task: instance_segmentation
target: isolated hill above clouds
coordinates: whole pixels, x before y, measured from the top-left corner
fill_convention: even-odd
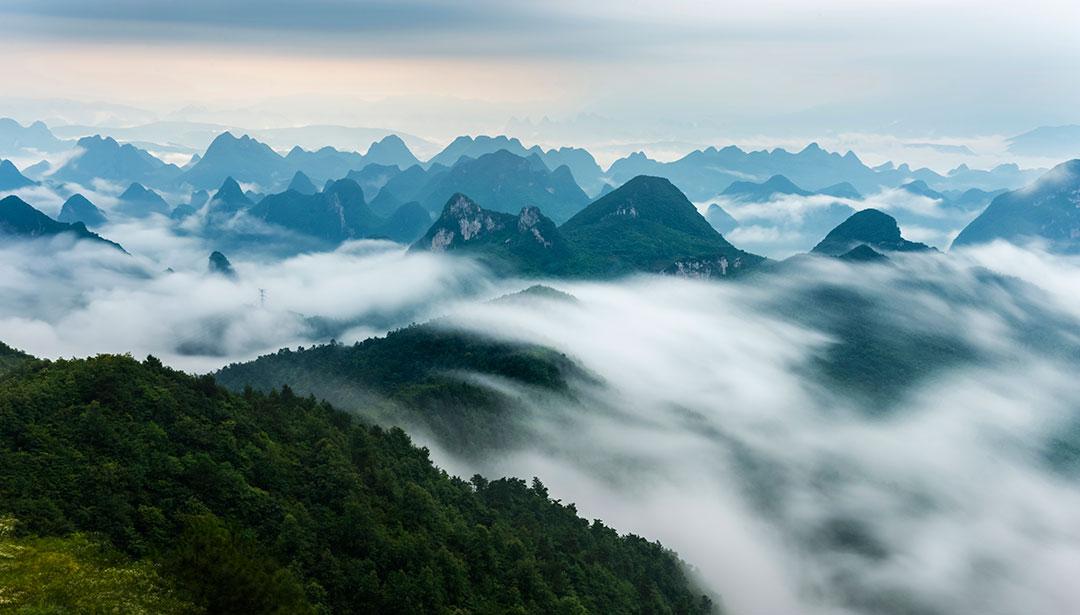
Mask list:
[[[864,209],[853,214],[829,233],[818,245],[813,248],[812,253],[834,256],[844,255],[861,246],[867,246],[878,252],[926,252],[934,250],[925,244],[909,241],[903,238],[896,219],[885,213],[875,209]]]
[[[107,218],[104,213],[85,197],[81,194],[74,194],[65,201],[58,216],[57,221],[70,224],[79,222],[90,228],[101,226],[107,222]]]

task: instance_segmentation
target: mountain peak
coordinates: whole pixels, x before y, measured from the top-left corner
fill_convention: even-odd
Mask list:
[[[133,182],[129,186],[119,197],[122,200],[138,200],[147,197],[152,192],[146,188],[141,184],[137,182]]]
[[[861,245],[866,245],[880,252],[898,251],[903,252],[929,251],[934,249],[924,244],[912,242],[903,239],[898,223],[892,216],[876,209],[868,208],[855,213],[831,231],[826,236],[812,251],[813,253],[840,256]]]
[[[216,192],[213,197],[213,201],[219,201],[227,203],[235,203],[249,200],[239,183],[232,177],[230,176],[225,178],[221,186]]]
[[[236,273],[229,259],[222,253],[218,251],[214,251],[209,255],[208,262],[208,273],[219,275],[229,278],[236,278]]]
[[[764,182],[760,183],[745,181],[732,182],[721,194],[725,196],[735,197],[740,200],[763,202],[770,200],[775,194],[788,195],[810,196],[811,192],[802,189],[786,177],[778,174],[772,176]]]
[[[36,183],[23,175],[11,161],[5,159],[0,162],[0,190],[12,190],[24,187],[35,185]]]
[[[309,195],[317,193],[318,190],[307,175],[301,171],[297,170],[286,190],[291,190],[302,194]]]
[[[103,213],[97,207],[81,194],[76,193],[66,200],[57,219],[59,222],[70,223],[81,223],[89,227],[99,226],[105,223],[107,220]]]

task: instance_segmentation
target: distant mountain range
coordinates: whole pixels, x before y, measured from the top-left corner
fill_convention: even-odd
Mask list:
[[[913,180],[920,179],[942,189],[971,188],[995,189],[1022,185],[1037,176],[1038,171],[1022,171],[1015,165],[1000,165],[989,171],[972,170],[962,165],[943,175],[929,169],[911,169],[906,165],[895,166],[890,163],[872,168],[867,166],[852,151],[842,154],[828,152],[813,142],[795,154],[782,149],[747,152],[735,146],[694,151],[675,161],[666,163],[654,160],[639,152],[615,161],[605,175],[609,180],[618,183],[637,175],[644,174],[666,177],[681,188],[692,200],[701,201],[714,198],[734,182],[743,181],[759,182],[776,175],[782,175],[799,186],[831,186],[845,182],[861,193],[871,193]]]
[[[62,140],[56,137],[43,122],[37,121],[25,127],[11,118],[0,118],[0,155],[14,155],[23,154],[28,150],[33,151],[51,153],[62,151],[71,147],[72,142]]]
[[[430,160],[428,164],[438,164],[449,167],[454,165],[463,157],[476,158],[503,150],[524,158],[534,155],[550,170],[554,171],[563,165],[569,169],[576,183],[590,195],[598,195],[604,186],[609,184],[603,180],[604,171],[588,151],[580,148],[564,147],[557,149],[545,150],[538,146],[525,148],[518,139],[504,136],[488,136],[482,135],[477,137],[463,136],[458,137],[439,153]]]
[[[983,212],[968,225],[954,240],[953,247],[971,246],[998,240],[1021,242],[1033,239],[1043,241],[1054,251],[1073,254],[1080,253],[1080,159],[1073,159],[1055,167],[1029,186],[1002,194],[993,199]]]

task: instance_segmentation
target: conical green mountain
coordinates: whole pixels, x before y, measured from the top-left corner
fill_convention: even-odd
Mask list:
[[[859,246],[866,245],[878,252],[919,252],[932,251],[933,248],[925,244],[909,241],[903,238],[896,219],[885,213],[872,208],[862,210],[854,214],[831,231],[826,236],[818,245],[813,248],[812,253],[839,256],[846,254]]]
[[[573,275],[592,277],[612,277],[637,272],[665,272],[698,277],[728,277],[739,274],[761,263],[764,258],[737,249],[723,238],[704,218],[682,192],[665,178],[638,176],[605,196],[596,200],[560,227],[572,253],[570,271]]]

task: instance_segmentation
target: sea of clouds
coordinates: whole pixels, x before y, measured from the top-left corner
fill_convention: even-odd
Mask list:
[[[62,237],[0,244],[0,340],[42,357],[86,356],[104,352],[152,354],[181,369],[202,373],[287,346],[357,340],[443,315],[448,325],[482,335],[541,344],[565,352],[595,378],[574,384],[572,399],[520,395],[521,413],[533,436],[527,444],[468,459],[453,456],[416,426],[412,431],[451,473],[541,477],[555,498],[576,503],[582,514],[665,543],[696,569],[704,584],[737,613],[1073,613],[1080,610],[1080,593],[1070,581],[1080,570],[1080,335],[1080,260],[1003,244],[947,254],[895,257],[890,265],[850,266],[831,259],[797,261],[733,284],[647,276],[612,282],[547,282],[577,299],[526,298],[512,303],[487,301],[536,281],[495,279],[470,260],[409,251],[389,242],[359,241],[328,251],[271,259],[235,257],[235,279],[207,272],[211,240],[177,231],[161,218],[115,223],[100,230],[131,253]]]

